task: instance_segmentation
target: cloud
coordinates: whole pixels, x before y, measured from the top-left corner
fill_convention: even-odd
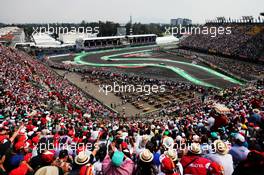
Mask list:
[[[212,19],[218,16],[223,16],[235,18],[250,15],[257,17],[262,10],[264,4],[263,0],[203,0],[125,0],[49,0],[9,0],[1,2],[0,9],[0,22],[12,23],[39,22],[45,23],[52,22],[81,22],[82,20],[89,21],[97,21],[101,20],[104,21],[108,20],[118,22],[125,23],[129,21],[129,16],[132,14],[134,22],[141,22],[145,23],[154,22],[169,23],[170,19],[173,18],[183,17],[192,19],[196,22],[203,22],[207,19]]]

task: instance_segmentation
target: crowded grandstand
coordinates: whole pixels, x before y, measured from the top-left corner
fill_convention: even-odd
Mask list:
[[[249,61],[263,61],[263,55],[264,45],[263,47],[264,39],[264,31],[263,33],[264,28],[263,24],[253,24],[227,23],[221,24],[209,23],[205,25],[209,28],[222,25],[223,27],[228,26],[232,28],[232,33],[229,35],[218,35],[215,37],[210,37],[210,35],[204,35],[200,34],[194,35],[189,36],[186,40],[181,43],[181,46],[188,49],[194,49],[201,52],[212,53],[222,55],[226,57],[240,58],[245,60],[249,59]]]
[[[110,36],[99,36],[75,34],[57,37],[49,33],[35,34],[27,38],[27,42],[23,39],[25,34],[23,28],[13,27],[3,27],[0,32],[0,175],[264,175],[264,30],[264,22],[260,19],[250,19],[245,23],[226,20],[219,21],[209,21],[200,27],[231,27],[233,33],[213,36],[198,33],[186,33],[182,36],[160,36],[154,33],[144,33],[133,34],[131,25],[129,34]],[[121,86],[129,86],[129,91],[120,91]],[[111,88],[118,84],[119,91]],[[165,91],[159,91],[156,87],[163,87]],[[109,94],[103,94],[107,89]],[[145,88],[134,89],[138,86]]]

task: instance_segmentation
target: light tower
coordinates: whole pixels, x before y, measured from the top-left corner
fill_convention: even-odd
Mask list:
[[[132,21],[132,16],[130,14],[130,35],[133,35],[133,27],[132,24],[133,26]]]

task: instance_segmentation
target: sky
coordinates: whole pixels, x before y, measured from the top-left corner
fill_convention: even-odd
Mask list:
[[[204,23],[206,19],[213,19],[218,16],[222,16],[234,18],[238,18],[242,16],[251,16],[258,17],[259,13],[264,11],[264,0],[0,0],[0,22],[5,23],[36,23],[69,22],[77,23],[83,20],[88,22],[105,21],[107,20],[122,23],[128,23],[130,14],[132,17],[134,22],[149,23],[153,22],[158,23],[169,23],[171,18],[187,18],[192,19],[194,23]]]

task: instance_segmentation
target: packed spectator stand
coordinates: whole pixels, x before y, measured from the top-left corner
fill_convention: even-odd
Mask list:
[[[225,27],[223,28],[231,27],[231,34],[218,34],[213,37],[210,34],[194,33],[184,39],[180,44],[182,48],[190,49],[223,56],[235,57],[242,60],[253,61],[251,62],[262,61],[263,63],[264,41],[264,24],[262,23],[208,23],[201,27],[207,27],[210,29],[213,27]]]
[[[47,66],[24,53],[11,48],[0,46],[0,81],[1,85],[0,94],[0,174],[19,175],[33,174],[38,175],[55,175],[64,174],[97,175],[101,174],[112,175],[167,175],[190,174],[204,175],[211,174],[222,174],[226,175],[241,174],[260,175],[264,170],[263,119],[264,104],[263,106],[264,81],[260,80],[245,87],[235,87],[221,91],[213,90],[205,94],[202,101],[195,103],[191,102],[180,104],[164,109],[162,118],[153,118],[148,120],[138,119],[122,120],[114,115],[116,114],[104,106],[86,96],[83,92],[55,73]],[[214,103],[225,105],[230,111],[225,113],[215,109]]]
[[[192,61],[201,62],[206,64],[214,69],[218,69],[223,72],[227,73],[227,74],[238,78],[247,81],[253,81],[257,79],[260,79],[264,77],[264,66],[261,64],[253,62],[251,62],[229,58],[222,56],[212,55],[198,52],[190,50],[176,49],[172,49],[168,51],[165,51],[170,54],[182,56],[186,58],[192,59]]]

